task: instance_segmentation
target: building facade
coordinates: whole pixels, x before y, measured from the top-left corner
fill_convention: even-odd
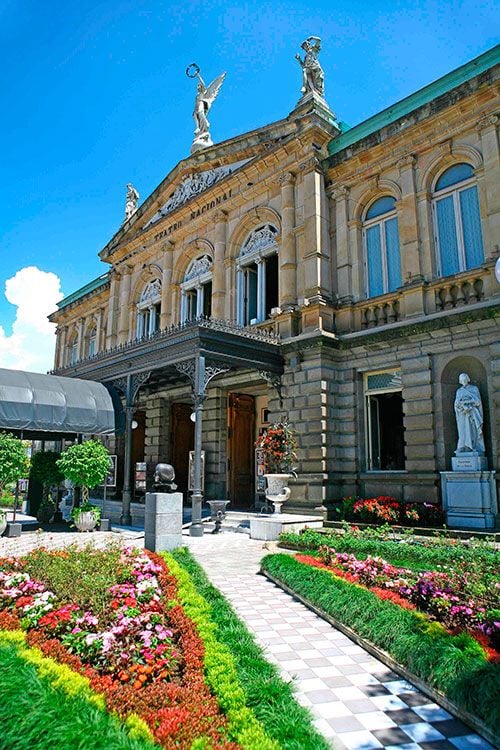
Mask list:
[[[409,501],[441,502],[440,471],[449,470],[457,438],[452,403],[460,372],[467,372],[480,391],[485,409],[484,435],[489,468],[498,465],[500,287],[493,274],[500,243],[499,48],[495,48],[355,127],[339,125],[323,98],[309,92],[286,119],[196,152],[179,163],[123,225],[99,255],[110,270],[61,302],[50,319],[58,324],[54,372],[114,384],[123,393],[129,416],[137,425],[130,440],[118,437],[115,448],[122,467],[145,461],[149,475],[159,460],[174,464],[182,491],[188,488],[188,455],[194,444],[193,399],[202,376],[204,474],[206,497],[230,499],[236,508],[254,505],[259,484],[253,443],[268,423],[287,417],[298,434],[298,477],[292,487],[291,509],[324,512],[344,495],[390,495]],[[198,370],[193,356],[203,359],[203,373]]]

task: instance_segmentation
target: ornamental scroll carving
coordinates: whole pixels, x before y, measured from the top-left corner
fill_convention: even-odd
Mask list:
[[[260,253],[271,248],[278,249],[277,237],[278,235],[278,230],[271,225],[267,225],[252,232],[242,248],[240,255],[242,257]]]
[[[183,281],[189,281],[206,273],[212,271],[212,259],[207,255],[198,258],[193,261],[188,268],[185,276]]]
[[[243,160],[228,166],[223,166],[202,172],[194,173],[187,175],[184,179],[177,187],[174,192],[147,224],[146,227],[153,224],[172,211],[185,203],[192,198],[206,190],[244,164],[247,160]]]
[[[161,295],[161,279],[155,279],[147,284],[141,295],[140,299],[140,303],[143,303],[157,300]]]

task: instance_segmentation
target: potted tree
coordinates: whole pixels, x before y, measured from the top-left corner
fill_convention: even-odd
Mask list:
[[[294,432],[286,420],[272,424],[256,441],[255,446],[263,451],[264,457],[265,476],[267,484],[266,497],[273,503],[276,513],[281,513],[281,506],[289,497],[291,492],[288,486],[289,479],[296,475],[295,464],[297,460],[296,450],[297,444]]]
[[[0,433],[0,495],[4,491],[7,485],[17,483],[20,478],[27,476],[30,462],[27,453],[26,446],[22,440],[9,433]],[[6,515],[3,511],[0,514],[0,533],[3,533],[8,526],[8,536],[19,536],[21,532],[21,524],[15,522],[17,495],[16,491],[16,499],[14,504],[13,519],[11,523],[7,524]]]
[[[109,470],[109,455],[103,444],[92,439],[79,444],[75,444],[70,446],[62,452],[57,464],[64,477],[70,480],[82,489],[82,501],[80,505],[73,508],[71,515],[76,528],[81,531],[88,531],[93,530],[99,521],[101,512],[99,507],[89,503],[89,490],[102,482]]]
[[[37,512],[37,518],[42,524],[50,521],[56,509],[56,505],[49,490],[53,485],[57,485],[62,481],[64,477],[57,463],[60,457],[59,453],[52,451],[42,451],[35,454],[32,458],[30,476],[39,481],[42,485],[42,499]]]

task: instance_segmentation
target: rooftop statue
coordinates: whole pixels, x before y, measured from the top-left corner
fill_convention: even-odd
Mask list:
[[[319,96],[324,97],[324,73],[318,58],[319,53],[321,49],[321,42],[320,37],[310,36],[302,43],[301,48],[306,52],[303,60],[298,53],[295,56],[302,68],[303,84],[301,90],[304,95],[315,91]]]
[[[191,150],[193,152],[201,148],[205,148],[213,145],[209,131],[208,113],[219,92],[226,75],[225,72],[221,74],[207,87],[200,74],[200,70],[198,64],[192,63],[186,70],[186,75],[191,78],[197,78],[198,82],[193,115],[195,122],[195,129],[193,142]]]
[[[139,195],[138,191],[134,188],[132,184],[127,184],[127,191],[125,209],[125,216],[124,221],[126,221],[136,212],[138,207]]]

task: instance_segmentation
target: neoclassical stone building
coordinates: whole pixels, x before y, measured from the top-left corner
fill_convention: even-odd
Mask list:
[[[389,494],[409,500],[440,502],[440,472],[448,468],[457,441],[452,401],[459,373],[465,371],[479,387],[485,407],[485,438],[489,468],[497,467],[500,370],[498,362],[500,286],[493,275],[500,243],[499,48],[495,48],[353,128],[340,124],[316,91],[306,93],[292,112],[281,121],[197,151],[176,165],[149,197],[129,217],[99,255],[110,270],[62,301],[50,319],[58,324],[54,372],[116,385],[127,408],[128,428],[116,446],[126,502],[134,493],[132,473],[122,469],[144,460],[149,472],[160,459],[175,464],[181,489],[188,490],[188,452],[194,448],[193,392],[205,455],[205,494],[210,498],[228,497],[237,508],[254,505],[257,487],[254,440],[267,423],[287,415],[299,438],[298,478],[292,489],[291,508],[322,511],[345,494]]]

